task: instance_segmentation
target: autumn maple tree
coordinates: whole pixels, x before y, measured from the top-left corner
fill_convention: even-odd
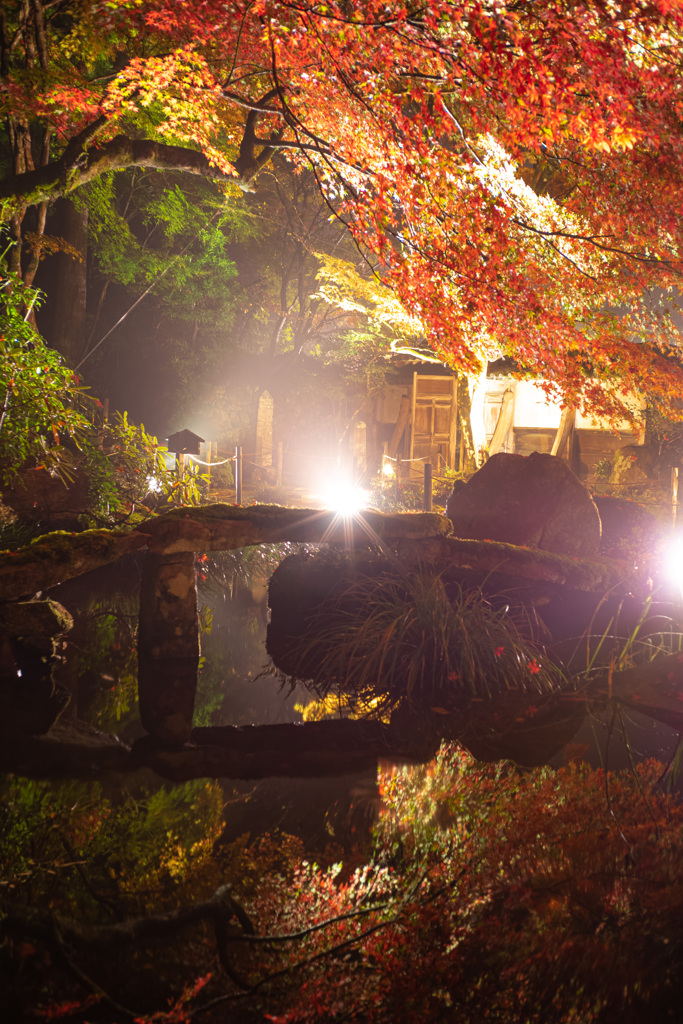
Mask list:
[[[454,744],[444,744],[428,766],[381,770],[382,810],[368,849],[355,851],[355,861],[321,866],[304,859],[297,839],[280,835],[215,847],[224,796],[218,784],[196,783],[109,801],[95,784],[48,785],[12,776],[3,786],[2,856],[4,958],[2,1004],[7,1019],[136,1020],[143,1024],[185,1024],[226,1020],[411,1022],[428,1021],[636,1024],[644,1020],[677,1021],[680,1015],[682,807],[679,800],[659,786],[662,766],[649,761],[632,773],[603,773],[578,764],[521,773],[509,765],[480,765]]]
[[[27,0],[20,5],[3,5],[2,46],[3,105],[11,163],[0,186],[5,215],[17,240],[24,229],[29,262],[45,203],[71,193],[105,171],[138,165],[171,168],[249,187],[276,151],[313,168],[331,214],[345,222],[359,244],[380,261],[383,275],[410,314],[420,319],[428,343],[454,367],[469,369],[491,353],[511,355],[524,370],[540,371],[569,399],[610,412],[620,404],[609,383],[634,382],[669,409],[683,379],[666,298],[675,291],[681,267],[681,45],[683,9],[676,1],[575,4],[569,0],[534,4],[437,0],[428,4],[239,2],[159,0],[43,4]]]

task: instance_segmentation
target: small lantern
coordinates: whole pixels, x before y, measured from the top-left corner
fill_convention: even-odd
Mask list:
[[[188,429],[184,429],[169,436],[166,440],[166,445],[169,450],[178,456],[187,454],[199,457],[200,451],[200,444],[206,440]]]

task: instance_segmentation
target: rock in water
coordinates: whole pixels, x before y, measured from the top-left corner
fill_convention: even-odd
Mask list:
[[[500,453],[491,457],[481,469],[465,484],[455,488],[447,503],[446,513],[453,523],[455,536],[470,539],[501,541],[524,547],[533,547],[560,554],[584,556],[597,555],[601,534],[601,525],[598,510],[589,493],[561,458],[547,454],[533,453],[528,456]]]
[[[669,525],[648,509],[633,500],[611,496],[598,496],[594,498],[601,519],[602,531],[600,554],[605,557],[630,562],[641,567],[650,566],[653,572],[664,554],[667,538],[670,530]]]

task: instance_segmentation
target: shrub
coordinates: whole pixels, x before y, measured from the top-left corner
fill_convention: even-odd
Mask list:
[[[27,469],[43,469],[69,486],[78,471],[87,474],[91,501],[89,510],[96,520],[133,514],[138,510],[148,515],[150,500],[158,496],[172,505],[198,501],[200,473],[189,467],[181,481],[167,463],[168,452],[144,427],[129,423],[126,413],[115,415],[112,423],[97,423],[99,401],[88,393],[77,375],[64,362],[60,354],[49,347],[29,321],[26,311],[34,309],[42,300],[39,292],[25,287],[18,276],[9,273],[0,292],[0,487],[22,487],[21,473]]]

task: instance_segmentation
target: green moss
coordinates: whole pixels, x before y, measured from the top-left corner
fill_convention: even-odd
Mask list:
[[[581,590],[592,591],[609,588],[625,582],[624,568],[616,563],[605,559],[563,555],[536,548],[519,547],[505,542],[473,540],[451,538],[450,543],[456,546],[465,556],[470,552],[480,563],[483,558],[487,560],[492,571],[496,560],[500,561],[502,571],[518,568],[522,571],[527,567],[536,566],[545,567],[563,580],[565,585]]]
[[[206,505],[176,508],[162,514],[157,520],[174,520],[191,519],[199,522],[209,520],[230,521],[252,521],[254,518],[255,506],[246,507],[224,503],[214,503]],[[258,506],[259,511],[265,508],[280,508],[280,506]]]
[[[267,525],[297,523],[304,517],[334,515],[329,510],[296,508],[288,506],[259,504],[248,506],[240,506],[223,503],[215,503],[207,505],[173,509],[159,517],[157,522],[190,519],[197,522],[216,521],[250,522],[256,526]],[[446,536],[453,530],[449,519],[437,513],[386,513],[371,509],[363,512],[363,517],[374,526],[409,526],[412,535],[427,537]]]
[[[119,528],[117,529],[96,529],[75,533],[64,531],[54,531],[36,538],[31,543],[13,551],[0,552],[0,567],[45,562],[64,563],[84,555],[106,558],[115,552],[116,541],[132,531]]]

